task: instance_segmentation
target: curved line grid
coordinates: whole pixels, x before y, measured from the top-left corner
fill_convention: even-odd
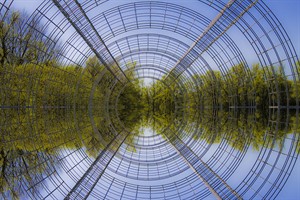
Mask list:
[[[6,199],[20,197],[26,199],[208,199],[273,199],[277,197],[292,173],[299,154],[299,68],[299,59],[288,35],[274,14],[262,0],[239,0],[196,0],[192,2],[200,9],[192,9],[183,2],[175,3],[168,1],[114,1],[44,0],[23,24],[24,34],[33,30],[38,43],[29,45],[37,55],[35,59],[26,61],[21,65],[9,66],[8,61],[1,66],[0,110],[1,149],[1,198]],[[153,118],[143,116],[138,112],[131,122],[126,121],[133,108],[120,107],[120,102],[131,96],[129,89],[140,84],[154,98],[148,101],[154,105],[161,91],[170,91],[168,95],[173,103],[172,112],[159,116],[158,110],[148,111],[147,116],[152,114]],[[252,88],[240,91],[244,83],[239,83],[237,90],[235,83],[237,76],[244,76],[248,86],[256,84],[257,78],[253,71],[254,59],[261,67],[262,83],[267,88],[265,115],[260,118],[258,99],[261,92]],[[13,9],[13,1],[6,0],[0,4],[1,22],[10,21],[9,14]],[[137,130],[130,129],[130,124],[140,120],[146,124]],[[257,126],[266,126],[262,136],[257,133]],[[42,27],[34,26],[36,21],[44,23]],[[169,123],[162,123],[162,116],[167,117]],[[93,63],[94,59],[102,65],[101,69]],[[23,37],[14,39],[23,43]],[[222,104],[222,98],[227,98],[226,102]],[[226,83],[226,93],[223,92]],[[130,104],[136,104],[133,99]]]

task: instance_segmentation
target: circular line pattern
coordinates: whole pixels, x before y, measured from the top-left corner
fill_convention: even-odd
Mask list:
[[[210,198],[212,194],[207,184],[228,199],[233,198],[230,188],[244,199],[276,198],[292,172],[299,153],[299,87],[298,58],[291,41],[277,18],[263,1],[259,1],[232,25],[228,32],[222,33],[222,27],[214,26],[208,37],[219,38],[204,51],[202,44],[197,44],[178,68],[173,68],[210,24],[213,17],[206,13],[217,13],[225,7],[226,1],[194,0],[197,9],[190,9],[184,2],[176,4],[162,1],[125,1],[114,6],[112,1],[97,1],[71,2],[64,10],[72,10],[67,19],[54,2],[44,0],[24,24],[25,32],[35,29],[36,38],[47,47],[33,45],[40,58],[12,68],[5,64],[1,70],[1,125],[2,162],[9,158],[19,165],[0,168],[11,178],[6,183],[8,189],[1,194],[4,199],[18,195],[31,199],[60,199],[67,196],[78,186],[80,193],[74,193],[76,199],[82,199],[86,192],[91,199],[201,199]],[[157,95],[161,90],[169,90],[175,106],[167,125],[152,121],[153,127],[145,126],[138,130],[132,130],[122,116],[124,109],[127,114],[134,111],[119,106],[122,99],[130,96],[126,88],[142,83],[141,79]],[[258,137],[255,126],[259,126],[256,100],[260,92],[253,90],[239,92],[233,89],[236,72],[232,66],[242,66],[240,73],[253,85],[256,80],[253,71],[253,59],[260,62],[267,91],[268,119],[261,119],[267,126],[262,137]],[[208,108],[200,103],[210,99],[209,93],[200,93],[212,80],[216,81],[219,76],[225,81],[209,88],[214,95],[213,106]],[[228,16],[221,24],[225,24],[243,9],[243,2],[237,0],[237,7],[228,7]],[[1,20],[5,20],[13,4],[7,0],[0,4]],[[222,95],[222,83],[228,83],[228,105],[217,104]],[[108,64],[111,68],[97,68],[92,59],[99,61],[95,51],[101,56],[103,65]],[[81,8],[92,24],[85,23],[76,4]],[[196,112],[189,111],[192,102],[199,102]],[[43,28],[34,27],[33,21],[43,21]],[[64,68],[46,63],[52,60],[58,61]],[[81,33],[73,26],[72,21],[81,25]],[[288,81],[296,85],[293,98],[290,92],[292,87]],[[24,159],[33,160],[34,165],[28,167]],[[87,40],[98,45],[96,50],[91,47]],[[123,85],[123,74],[131,79]],[[17,85],[16,79],[22,80],[24,85]],[[241,99],[246,99],[247,105],[240,104]],[[98,44],[99,35],[105,45]],[[20,136],[15,136],[13,131],[20,132]],[[4,151],[8,146],[13,146],[11,150]],[[15,91],[17,95],[13,96],[9,91]],[[158,83],[164,86],[159,89]],[[55,89],[60,87],[61,93]],[[195,91],[192,95],[187,91]]]

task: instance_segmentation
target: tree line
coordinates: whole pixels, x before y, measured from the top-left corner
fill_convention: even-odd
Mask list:
[[[204,140],[208,143],[219,143],[225,135],[229,137],[228,143],[238,150],[243,150],[247,144],[258,150],[263,146],[283,148],[285,136],[292,132],[299,132],[298,124],[293,113],[281,114],[279,118],[272,116],[280,125],[277,131],[268,126],[269,110],[270,103],[278,98],[281,105],[296,105],[299,95],[300,84],[299,79],[295,82],[286,78],[283,74],[283,67],[278,67],[274,73],[269,73],[269,67],[263,67],[257,64],[246,70],[245,66],[241,64],[231,67],[226,74],[222,74],[218,71],[209,71],[202,75],[195,74],[181,85],[175,84],[167,84],[162,81],[157,81],[146,88],[141,81],[134,76],[135,63],[129,63],[131,69],[124,72],[128,78],[129,83],[124,85],[118,82],[112,87],[114,76],[101,64],[96,56],[92,56],[86,60],[84,67],[73,65],[63,65],[54,58],[59,49],[59,45],[54,48],[51,38],[43,37],[47,34],[41,23],[23,13],[11,12],[0,22],[0,94],[1,115],[0,125],[2,136],[0,140],[0,192],[9,196],[18,197],[22,193],[20,184],[35,185],[36,176],[41,176],[57,164],[59,151],[65,148],[70,149],[83,148],[89,156],[96,157],[114,137],[109,127],[113,124],[118,131],[125,129],[132,133],[126,141],[129,145],[134,143],[135,135],[141,134],[141,127],[149,127],[164,137],[165,131],[170,131],[182,138],[188,134],[195,140]],[[276,87],[280,90],[280,94],[273,94],[271,90]],[[300,66],[298,61],[297,68],[299,73]],[[91,117],[95,123],[91,126]],[[282,123],[286,117],[288,123]],[[130,151],[136,151],[133,145]],[[236,109],[240,107],[245,109]]]

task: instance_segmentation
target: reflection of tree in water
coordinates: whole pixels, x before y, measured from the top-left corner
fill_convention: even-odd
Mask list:
[[[231,110],[226,112],[217,110],[207,110],[197,113],[197,118],[189,119],[186,126],[182,131],[178,131],[178,127],[174,124],[172,120],[168,120],[168,118],[153,118],[152,122],[152,126],[157,133],[163,133],[167,127],[172,132],[178,134],[179,137],[186,137],[186,135],[190,135],[195,140],[204,140],[209,144],[213,143],[218,144],[224,139],[234,148],[238,150],[243,150],[248,142],[255,150],[259,151],[262,146],[266,147],[266,143],[268,144],[267,148],[284,148],[284,140],[287,135],[294,132],[297,125],[295,121],[295,112],[289,113],[288,117],[286,113],[281,113],[278,120],[276,116],[274,116],[275,125],[269,126],[267,118],[257,118],[255,110],[249,110]],[[286,123],[282,123],[282,121],[286,121]],[[278,125],[278,128],[274,127]]]
[[[238,150],[243,150],[249,143],[258,151],[262,146],[272,148],[276,147],[283,148],[285,136],[293,131],[296,131],[297,124],[293,112],[268,113],[267,105],[260,106],[256,109],[224,109],[224,105],[230,105],[229,100],[223,98],[215,100],[216,93],[206,93],[207,88],[204,84],[200,89],[205,96],[203,101],[198,101],[195,89],[183,94],[176,85],[166,86],[161,82],[157,82],[149,87],[142,87],[142,83],[136,79],[132,73],[127,75],[133,82],[127,86],[115,85],[113,95],[108,81],[111,77],[100,64],[92,58],[87,61],[87,72],[84,77],[80,77],[82,69],[70,66],[66,67],[56,66],[57,71],[53,71],[53,66],[46,64],[42,67],[36,68],[35,64],[18,65],[13,68],[18,79],[13,79],[16,87],[20,86],[35,87],[27,77],[39,73],[38,91],[34,99],[30,99],[25,93],[21,95],[13,90],[6,92],[6,99],[12,106],[17,105],[28,106],[32,101],[36,102],[36,112],[19,110],[13,112],[4,110],[1,126],[3,134],[1,144],[1,172],[2,192],[10,190],[13,197],[23,193],[21,185],[34,185],[33,190],[38,190],[36,183],[43,174],[48,173],[57,165],[52,158],[56,158],[59,149],[80,147],[85,149],[88,155],[95,158],[115,136],[107,129],[112,122],[120,131],[123,127],[131,133],[126,139],[126,143],[130,145],[129,151],[137,151],[134,147],[135,136],[139,134],[142,127],[149,127],[166,139],[165,132],[172,132],[180,138],[190,135],[194,140],[204,140],[208,143],[220,143],[224,138],[233,147]],[[87,126],[90,122],[90,118],[86,113],[87,104],[90,93],[84,88],[89,88],[98,76],[102,76],[94,92],[93,113],[97,113],[94,118],[98,132],[94,131],[92,126]],[[80,86],[77,91],[80,97],[71,104],[76,108],[76,116],[79,121],[75,122],[72,112],[65,112],[63,105],[76,90],[74,86],[80,79]],[[263,104],[258,94],[255,100],[259,106]],[[245,98],[237,101],[243,105],[247,105],[247,99]],[[223,106],[223,110],[214,108],[215,103]],[[276,124],[268,124],[268,115]],[[54,80],[62,82],[63,87],[59,84],[51,84]],[[262,94],[266,93],[266,89],[256,89]],[[105,107],[109,95],[109,110]],[[50,70],[54,77],[49,78]],[[2,84],[10,84],[10,82],[2,82]],[[188,106],[184,106],[188,102]]]
[[[11,191],[11,195],[17,195],[22,194],[23,184],[28,186],[33,185],[32,190],[38,190],[38,183],[45,174],[55,173],[54,170],[59,168],[58,163],[54,161],[58,158],[60,149],[69,148],[71,149],[80,146],[85,149],[90,156],[96,157],[99,153],[112,138],[104,134],[102,136],[104,140],[100,141],[98,136],[90,127],[80,130],[79,134],[76,134],[74,129],[75,125],[72,117],[58,112],[48,112],[46,118],[38,117],[34,124],[27,124],[23,121],[19,121],[22,127],[12,129],[13,126],[7,129],[2,131],[4,134],[2,138],[6,138],[6,142],[1,141],[1,179],[2,191]],[[192,114],[188,113],[190,117],[186,123],[186,127],[178,133],[178,128],[182,128],[179,124],[173,122],[185,120],[178,118],[174,119],[171,115],[154,116],[148,115],[141,115],[140,109],[137,116],[142,120],[133,119],[129,116],[130,121],[129,124],[133,127],[132,132],[137,134],[141,127],[152,127],[156,133],[161,134],[165,138],[163,134],[168,129],[181,138],[189,134],[195,140],[204,140],[208,143],[218,143],[225,138],[230,145],[238,150],[242,150],[248,142],[257,150],[258,150],[267,143],[269,148],[273,148],[277,146],[282,149],[285,136],[293,131],[293,128],[297,126],[292,112],[287,118],[287,113],[282,113],[279,115],[280,119],[276,119],[277,115],[274,113],[273,119],[278,120],[279,124],[278,131],[273,127],[269,126],[265,117],[255,117],[255,110],[231,110],[226,112],[215,110],[206,110]],[[10,112],[10,119],[7,114],[5,119],[9,121],[15,121],[27,118],[19,113],[14,115]],[[134,147],[134,133],[125,142]],[[34,138],[30,133],[30,129],[37,133]],[[280,123],[288,118],[292,120],[287,120],[286,124]],[[88,121],[88,119],[80,118],[84,121]],[[193,126],[192,130],[187,126]],[[136,113],[132,112],[134,117]],[[127,149],[134,151],[136,149]],[[9,139],[14,141],[9,142]]]
[[[131,147],[127,151],[134,151],[135,136],[142,134],[141,128],[149,127],[166,139],[171,138],[170,132],[180,139],[187,137],[212,143],[217,144],[224,140],[234,148],[241,151],[249,145],[258,151],[262,147],[283,149],[286,135],[294,132],[299,134],[299,126],[294,112],[289,110],[269,110],[269,88],[276,86],[266,84],[265,79],[276,79],[280,91],[287,89],[287,93],[281,93],[279,98],[282,105],[296,106],[299,84],[299,79],[294,82],[285,78],[282,67],[277,67],[274,75],[268,67],[263,68],[256,64],[247,72],[243,64],[232,66],[225,75],[217,71],[210,71],[203,74],[194,74],[190,80],[186,80],[183,89],[174,84],[157,81],[148,87],[143,87],[142,82],[135,77],[134,70],[136,63],[130,64],[129,70],[124,72],[131,83],[124,86],[119,83],[112,83],[114,78],[98,60],[96,56],[89,57],[85,64],[85,68],[71,65],[64,65],[54,59],[45,60],[38,49],[52,50],[51,54],[55,54],[57,50],[42,45],[48,42],[41,39],[34,29],[42,31],[40,25],[36,21],[26,32],[22,32],[20,28],[27,18],[13,12],[1,26],[0,38],[2,42],[0,60],[1,88],[11,88],[2,91],[1,105],[18,109],[1,110],[1,117],[0,160],[1,168],[0,173],[1,193],[9,197],[17,198],[26,195],[28,188],[32,195],[37,192],[42,181],[56,172],[60,167],[57,161],[61,149],[83,148],[90,157],[96,158],[116,136],[109,126],[113,125],[117,133],[125,130],[130,133],[126,139],[126,143]],[[197,87],[189,88],[192,83],[197,82]],[[95,125],[90,125],[91,117],[95,121]],[[118,147],[114,146],[109,151],[116,151]],[[12,40],[17,48],[11,46]],[[92,96],[90,90],[95,87]],[[271,96],[270,100],[274,100],[276,96]],[[88,114],[88,108],[93,111]],[[300,148],[298,144],[297,154]]]
[[[8,197],[18,198],[20,196],[24,196],[29,189],[31,195],[35,195],[39,189],[40,182],[43,178],[53,173],[56,173],[54,167],[58,167],[56,163],[54,166],[54,162],[57,157],[46,152],[42,151],[31,152],[20,149],[6,149],[2,148],[1,153],[1,191],[6,197],[5,192]],[[23,187],[26,186],[27,188]]]

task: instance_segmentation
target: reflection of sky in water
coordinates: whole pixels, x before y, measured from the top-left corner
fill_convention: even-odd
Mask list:
[[[107,188],[110,188],[110,198],[119,198],[121,193],[125,196],[127,194],[131,196],[136,192],[134,189],[127,188],[124,190],[110,181],[113,176],[117,180],[121,180],[127,183],[127,184],[140,185],[138,197],[139,199],[151,197],[149,187],[159,187],[162,185],[167,185],[185,178],[193,174],[193,170],[189,168],[174,176],[161,179],[151,180],[145,180],[127,177],[122,176],[114,171],[114,167],[109,166],[102,177],[97,184],[94,190],[100,193],[107,194]],[[60,156],[63,158],[60,163],[79,163],[67,173],[58,167],[57,171],[63,181],[65,181],[60,184],[64,185],[66,182],[68,186],[71,189],[76,183],[68,176],[72,174],[77,174],[78,178],[82,176],[83,172],[87,170],[87,166],[82,162],[80,162],[82,157],[80,150],[68,149],[67,152],[72,152],[73,156],[68,155],[65,150],[61,151]],[[235,189],[244,179],[250,171],[260,155],[260,151],[255,150],[250,146],[239,166],[231,177],[226,182]],[[289,199],[293,200],[299,199],[299,186],[300,182],[299,171],[299,160],[295,166],[294,171],[287,182],[281,193],[279,194],[278,199]],[[48,191],[42,192],[42,195],[46,197],[49,191],[53,191],[52,195],[59,199],[63,197],[59,190],[54,190],[55,188],[49,179],[45,179],[47,180],[45,184],[48,185]],[[213,155],[218,148],[220,144],[212,144],[209,151],[201,158],[205,161],[208,161]],[[150,128],[142,128],[141,136],[150,138],[157,134]],[[113,158],[112,163],[118,163],[122,164],[122,161],[119,156]],[[264,180],[262,179],[252,186],[253,191],[254,193],[259,186],[259,184]],[[276,178],[280,170],[279,168],[274,170],[271,176]],[[281,166],[286,159],[279,159],[277,166]],[[269,163],[273,163],[276,157],[274,154],[270,158]],[[286,140],[284,149],[288,149],[290,140]],[[193,185],[201,184],[201,180],[199,178],[196,182],[190,184]],[[160,195],[152,196],[152,198],[164,198],[163,194]],[[118,154],[129,154],[133,152],[122,151]],[[215,199],[211,194],[205,199]],[[98,199],[93,196],[90,196],[89,199]],[[244,200],[249,198],[252,196],[244,196]],[[278,150],[278,148],[273,149],[275,154]],[[262,191],[266,190],[270,187],[264,187]],[[273,181],[273,177],[269,180]],[[187,198],[190,195],[186,194]],[[182,191],[184,198],[184,191]],[[222,160],[218,161],[222,163]],[[126,166],[130,169],[130,166]],[[142,176],[138,177],[142,179]],[[171,196],[173,194],[167,194]],[[259,197],[255,198],[259,200]],[[264,174],[261,175],[263,178]],[[188,188],[191,187],[187,185]]]
[[[143,135],[146,136],[152,136],[157,134],[153,129],[149,128],[145,127],[147,128],[142,128],[142,130],[141,130]]]
[[[278,196],[278,199],[287,199],[296,200],[300,199],[300,164],[299,159],[298,159],[295,165],[294,169],[282,191]]]
[[[149,160],[152,161],[160,157],[167,156],[159,154],[159,149],[149,150],[136,147],[136,152],[128,150],[125,143],[114,158],[95,187],[95,193],[107,194],[109,188],[111,197],[117,198],[122,194],[131,196],[138,191],[134,188],[119,187],[117,180],[123,181],[127,184],[140,185],[137,199],[151,198],[150,186],[158,190],[161,185],[167,185],[190,178],[194,181],[183,187],[177,193],[171,194],[163,194],[156,196],[162,198],[166,195],[175,197],[180,194],[183,199],[191,196],[184,191],[189,191],[190,188],[195,188],[195,194],[200,187],[194,187],[199,185],[203,186],[200,179],[192,179],[194,171],[186,165],[179,167],[182,171],[170,177],[165,176],[173,173],[164,171],[164,175],[161,170],[171,169],[171,165],[177,165],[184,162],[182,158],[175,158],[168,163],[161,164],[161,168],[154,165],[152,166],[146,164]],[[274,163],[278,159],[275,170],[273,170],[270,178],[260,192],[265,193],[282,170],[286,158],[291,141],[291,135],[288,135],[281,155],[278,157],[278,147],[273,149],[267,161],[265,160],[268,155],[261,155],[262,151],[255,150],[250,146],[233,174],[226,182],[235,189],[251,171],[256,164],[257,158],[260,164],[266,163],[265,170],[266,173],[262,172],[255,183],[244,197],[245,199],[250,198],[253,193],[257,190],[264,181]],[[86,154],[86,150],[83,146],[82,149],[63,149],[58,154],[61,159],[57,168],[57,174],[52,175],[46,179],[47,190],[41,192],[45,198],[50,192],[49,199],[52,195],[59,199],[64,197],[61,192],[66,194],[76,183],[70,176],[76,175],[76,181],[82,176],[94,159],[95,158],[88,158]],[[281,193],[279,194],[278,199],[300,199],[300,165],[298,160],[291,175]],[[209,145],[202,141],[192,141],[187,137],[182,140],[192,147],[196,147],[200,144],[204,146],[195,151],[201,157],[204,162],[212,162],[217,156],[216,152],[222,148],[218,143],[212,144],[204,155],[200,154]],[[165,141],[164,137],[160,136],[150,128],[142,128],[142,133],[136,143],[152,146]],[[296,31],[290,31],[292,40],[296,40],[295,45],[298,52],[300,48],[299,35],[299,26],[294,30],[295,22],[287,17],[284,21],[288,29]],[[269,4],[277,11],[282,5],[288,10],[299,10],[299,6],[293,6],[294,4],[299,5],[298,1],[288,3],[285,1],[280,4],[278,0]],[[238,150],[227,152],[228,148],[221,149],[224,154],[216,163],[220,166],[228,159],[234,159],[234,156],[238,154]],[[24,1],[16,0],[15,8],[25,8],[32,12],[36,7],[31,5],[37,1]],[[138,160],[143,164],[139,165],[135,165],[130,162],[124,162],[120,157],[124,155]],[[125,1],[111,1],[108,6],[100,9],[106,10],[109,7],[113,7],[117,4],[123,4]],[[237,45],[241,46],[241,51],[248,51],[247,46],[240,45],[245,41],[236,40]],[[298,15],[295,18],[299,19],[300,12],[291,12],[283,12],[288,16]],[[153,83],[152,79],[144,78],[144,86],[149,86]],[[229,166],[224,165],[222,169],[216,169],[220,174],[226,171]],[[202,8],[198,8],[203,10],[203,14],[207,16],[215,16],[215,13],[206,13]],[[247,60],[254,61],[252,55],[247,55]],[[53,179],[62,184],[60,185],[53,185]],[[117,169],[115,167],[116,162],[123,166]],[[63,39],[69,38],[70,34],[65,34]],[[239,37],[237,32],[231,31],[232,34]],[[136,169],[143,169],[142,174]],[[191,3],[188,7],[194,9]],[[214,199],[211,195],[207,199]],[[96,13],[88,13],[92,16]],[[135,33],[141,33],[144,31],[138,31]],[[268,147],[266,152],[270,153]],[[181,3],[184,1],[175,1]],[[138,157],[142,155],[146,157]],[[159,147],[163,150],[164,147]],[[100,10],[94,11],[99,12]]]

